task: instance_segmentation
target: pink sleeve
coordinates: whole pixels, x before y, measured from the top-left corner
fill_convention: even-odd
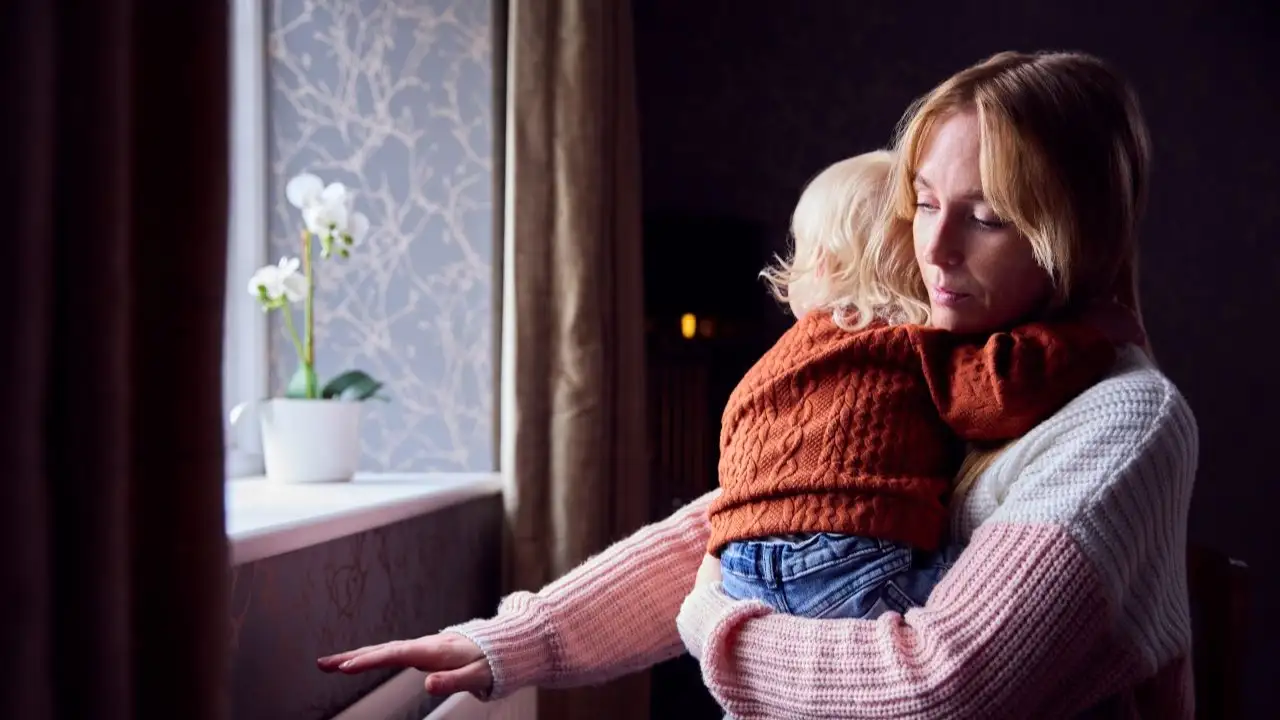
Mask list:
[[[963,717],[1036,717],[1054,713],[1050,696],[1063,678],[1080,672],[1083,662],[1107,628],[1109,615],[1102,585],[1066,530],[1054,525],[997,525],[979,528],[970,547],[935,590],[926,607],[900,614],[890,612],[875,620],[817,620],[777,614],[760,603],[732,601],[715,584],[691,593],[680,613],[679,627],[688,647],[701,659],[706,686],[734,718]]]
[[[537,593],[517,592],[504,599],[495,618],[473,621],[441,631],[463,633],[485,652],[495,678],[489,698],[498,699],[524,686],[563,687],[593,684],[634,672],[685,652],[674,622],[682,601],[692,588],[710,534],[705,512],[719,490],[695,500],[663,521],[645,527],[618,542]]]

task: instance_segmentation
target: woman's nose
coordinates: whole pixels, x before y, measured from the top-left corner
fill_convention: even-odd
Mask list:
[[[963,262],[963,246],[962,229],[958,227],[958,221],[941,212],[927,230],[929,234],[923,253],[923,260],[932,265],[940,267],[955,267]]]

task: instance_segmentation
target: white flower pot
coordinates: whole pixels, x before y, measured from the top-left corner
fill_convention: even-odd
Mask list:
[[[269,480],[285,483],[341,482],[351,480],[357,469],[360,457],[360,421],[365,406],[362,402],[273,398],[258,405],[266,474]]]

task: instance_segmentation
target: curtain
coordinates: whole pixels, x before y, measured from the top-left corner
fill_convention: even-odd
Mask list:
[[[223,513],[220,353],[227,223],[227,2],[5,0],[0,16],[0,72],[8,95],[0,126],[0,203],[7,207],[0,286],[0,375],[5,385],[0,451],[6,481],[0,506],[0,542],[8,554],[0,614],[9,662],[0,679],[4,715],[15,718],[219,718],[225,716],[226,552]]]
[[[625,0],[508,0],[503,267],[504,294],[501,390],[501,459],[510,532],[506,566],[507,589],[537,589],[643,524],[649,518],[644,377],[644,327],[638,134],[630,6]],[[539,693],[540,718],[648,718],[648,673],[642,673],[602,687]]]

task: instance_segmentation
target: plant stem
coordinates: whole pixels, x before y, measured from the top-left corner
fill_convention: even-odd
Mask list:
[[[315,288],[312,255],[312,245],[310,232],[304,229],[301,234],[303,247],[303,268],[307,286],[304,315],[305,335],[302,362],[308,368],[306,388],[306,398],[313,399],[318,397],[317,377],[315,371],[314,336],[314,302]]]
[[[281,308],[285,324],[296,352],[300,361],[304,359],[304,353],[303,346],[296,329],[293,319],[292,312],[292,308],[287,305]]]

